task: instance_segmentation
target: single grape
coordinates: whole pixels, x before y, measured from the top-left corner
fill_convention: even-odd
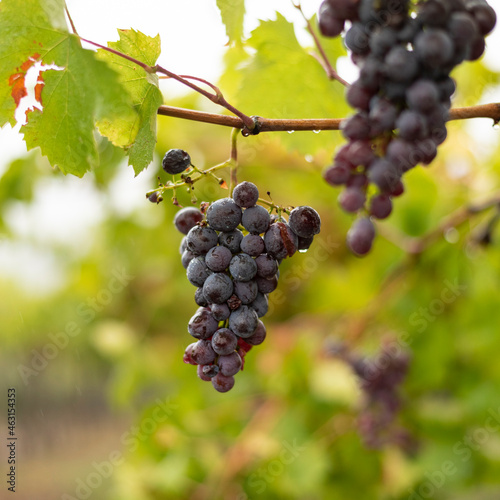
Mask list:
[[[406,110],[401,113],[396,122],[396,127],[399,133],[399,137],[408,141],[414,141],[424,139],[428,133],[426,121],[423,115],[415,111]]]
[[[241,358],[237,352],[233,352],[227,355],[223,355],[219,356],[217,363],[219,367],[219,373],[225,376],[233,376],[240,371],[242,366],[242,362]]]
[[[189,250],[185,250],[182,255],[181,258],[181,262],[184,268],[187,269],[192,259],[196,257],[196,255],[190,251]]]
[[[229,306],[225,303],[223,304],[211,304],[210,308],[212,316],[213,316],[216,321],[224,321],[229,318],[230,312]]]
[[[268,302],[268,296],[259,292],[256,298],[250,305],[253,308],[257,314],[259,318],[264,316],[267,314],[269,305]]]
[[[298,243],[298,237],[291,229],[288,224],[281,222],[276,222],[278,223],[272,224],[264,236],[264,240],[267,254],[276,259],[282,259],[286,257],[291,257],[297,249]]]
[[[249,208],[253,206],[257,203],[259,197],[259,193],[258,189],[256,185],[250,182],[245,181],[240,183],[234,188],[233,193],[233,197],[234,201],[239,207],[244,208]]]
[[[250,337],[254,333],[258,323],[258,317],[256,311],[252,308],[243,304],[239,308],[232,312],[229,318],[229,329],[238,336],[244,338]]]
[[[409,108],[419,112],[425,113],[432,110],[433,108],[437,106],[440,99],[440,94],[438,86],[430,80],[424,79],[420,79],[413,83],[406,92],[406,98]]]
[[[186,151],[179,149],[170,149],[165,155],[162,162],[163,169],[168,173],[173,175],[178,174],[186,170],[191,164],[191,159],[189,155]]]
[[[261,236],[254,234],[247,234],[243,239],[240,246],[241,251],[251,256],[256,257],[263,253],[265,250],[265,246],[264,241]]]
[[[257,276],[260,277],[269,279],[277,273],[278,269],[278,263],[274,258],[267,254],[263,254],[258,256],[255,260],[257,267]]]
[[[372,246],[375,235],[375,229],[371,220],[367,218],[361,218],[356,220],[347,233],[347,243],[352,252],[360,256],[368,253]]]
[[[334,165],[330,166],[324,171],[323,176],[327,183],[334,186],[341,185],[345,184],[349,178],[352,172],[352,167],[351,167],[345,163],[335,163]]]
[[[320,31],[324,36],[329,37],[335,37],[341,34],[344,28],[344,20],[337,17],[335,12],[330,4],[328,0],[324,0],[320,7],[318,18],[318,22]]]
[[[202,366],[202,374],[210,379],[214,377],[219,373],[219,369],[218,365],[214,364],[210,364],[208,365],[200,365],[198,366]]]
[[[308,250],[313,242],[314,238],[312,235],[311,237],[307,238],[298,237],[298,245],[297,249],[300,251],[304,251]]]
[[[198,339],[205,339],[209,338],[217,331],[218,327],[218,322],[212,317],[210,309],[206,308],[201,308],[190,318],[188,325],[188,332],[194,337]]]
[[[219,392],[223,393],[227,392],[233,388],[235,381],[233,376],[224,376],[220,372],[211,379],[212,384],[215,389]]]
[[[192,350],[196,343],[192,343],[186,347],[183,357],[183,362],[187,364],[193,365],[197,365],[196,364],[192,358],[191,353],[192,355]]]
[[[267,210],[263,207],[257,205],[252,207],[248,208],[243,212],[242,223],[246,230],[253,234],[257,234],[264,233],[268,229],[270,221],[270,216]]]
[[[302,206],[295,208],[290,212],[289,221],[288,223],[291,230],[298,236],[306,238],[319,234],[321,226],[321,220],[319,214],[312,208],[308,206]]]
[[[198,306],[202,307],[206,307],[208,306],[208,302],[203,294],[203,287],[198,287],[195,293],[195,301]]]
[[[230,263],[229,270],[233,278],[238,281],[248,281],[255,277],[257,270],[257,265],[252,257],[246,254],[242,253],[233,257]]]
[[[385,58],[385,75],[394,82],[406,83],[413,80],[417,75],[419,71],[419,64],[416,55],[399,45],[392,48],[387,54]]]
[[[194,207],[185,207],[177,212],[174,218],[174,224],[177,230],[183,234],[187,235],[191,228],[193,228],[195,225],[203,220],[203,215],[200,210]]]
[[[205,260],[203,256],[199,256],[192,259],[188,265],[186,274],[188,279],[191,284],[198,287],[202,287],[206,279],[213,273],[206,265]]]
[[[254,333],[251,337],[246,338],[246,342],[249,344],[254,345],[260,345],[265,340],[266,336],[266,328],[264,324],[261,320],[259,320],[258,325]]]
[[[347,88],[346,93],[346,100],[351,107],[367,111],[369,110],[370,101],[374,94],[374,91],[368,89],[363,86],[360,82],[356,81]]]
[[[342,208],[347,212],[354,213],[361,209],[364,205],[366,200],[366,195],[364,191],[356,187],[347,187],[339,196],[339,202]]]
[[[216,232],[212,229],[208,227],[204,226],[195,226],[190,229],[187,235],[187,249],[195,254],[199,255],[207,253],[211,248],[217,245],[218,240],[218,236]]]
[[[258,288],[258,291],[263,294],[268,294],[272,292],[277,288],[278,284],[278,279],[276,275],[275,276],[269,279],[261,278],[257,278],[256,280]]]
[[[430,68],[439,68],[447,64],[452,58],[454,50],[454,46],[452,40],[445,31],[438,29],[428,29],[428,30],[421,32],[416,36],[414,44],[414,52],[422,64]]]
[[[240,253],[240,245],[243,238],[243,233],[238,229],[228,232],[221,232],[219,235],[219,245],[226,247],[230,250],[232,254]]]
[[[224,273],[213,273],[205,281],[203,287],[203,294],[210,303],[221,304],[227,301],[233,293],[233,283],[230,277]]]
[[[198,365],[197,368],[197,374],[200,379],[204,381],[210,381],[212,377],[210,377],[206,374],[204,372],[205,367],[212,366],[217,366],[217,370],[219,366],[215,365]]]
[[[212,203],[207,210],[207,221],[210,227],[215,230],[228,232],[237,228],[241,221],[242,215],[241,208],[230,198],[223,198]]]
[[[349,153],[350,151],[350,160],[354,165],[359,166],[357,165],[369,166],[374,159],[375,159],[375,155],[373,151],[371,141],[355,141],[350,144]]]
[[[369,138],[370,134],[370,124],[367,113],[360,112],[342,121],[340,127],[344,137],[353,141],[358,140],[364,140]]]
[[[244,282],[240,281],[234,281],[234,292],[236,296],[240,299],[242,304],[247,305],[253,302],[256,298],[259,291],[257,282],[253,280]]]
[[[217,272],[221,272],[227,269],[232,258],[232,254],[230,250],[226,247],[222,246],[216,246],[211,248],[208,252],[205,257],[205,263],[212,271]]]
[[[210,340],[198,340],[193,347],[191,353],[191,357],[194,362],[199,365],[204,365],[212,363],[215,359],[216,355],[212,347]]]
[[[386,159],[380,158],[373,162],[368,171],[368,177],[371,182],[379,187],[382,192],[387,192],[391,190],[400,179],[401,176],[395,165]]]
[[[228,355],[235,351],[238,343],[238,339],[232,331],[227,328],[221,328],[215,332],[212,338],[212,347],[215,352],[219,355]]]
[[[384,219],[388,217],[392,211],[392,202],[389,196],[384,194],[378,194],[380,195],[373,196],[370,201],[370,214],[379,219]]]
[[[163,197],[157,192],[156,191],[151,194],[152,195],[147,196],[148,200],[152,203],[154,203],[159,204],[162,200],[163,202]]]

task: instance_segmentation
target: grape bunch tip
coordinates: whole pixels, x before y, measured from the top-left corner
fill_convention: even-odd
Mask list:
[[[183,359],[185,363],[197,366],[197,376],[204,381],[210,381],[217,392],[227,392],[233,388],[235,381],[234,376],[243,369],[246,355],[253,347],[261,344],[266,339],[266,328],[261,318],[268,313],[268,295],[277,288],[279,267],[282,260],[293,255],[297,251],[307,250],[320,230],[321,222],[319,214],[311,207],[301,206],[292,210],[287,223],[283,217],[272,216],[268,210],[257,204],[259,192],[256,186],[249,182],[243,182],[234,187],[233,197],[220,199],[210,204],[204,215],[197,207],[187,207],[178,211],[174,219],[174,225],[184,236],[180,246],[181,260],[187,274],[188,282],[197,287],[194,300],[199,307],[188,323],[188,333],[197,340],[186,347]]]
[[[403,175],[418,164],[429,165],[437,155],[437,148],[447,137],[446,123],[456,85],[449,73],[462,62],[478,60],[485,50],[485,38],[496,25],[496,14],[486,0],[430,0],[414,2],[407,0],[324,0],[319,9],[318,22],[321,33],[328,37],[336,37],[344,33],[344,43],[351,53],[352,60],[360,68],[359,77],[346,91],[346,100],[357,112],[341,124],[342,133],[349,142],[338,150],[334,156],[332,165],[325,169],[324,178],[331,186],[346,186],[339,198],[339,203],[346,212],[360,214],[347,234],[347,246],[358,256],[367,254],[371,249],[375,236],[375,227],[371,219],[385,219],[392,212],[392,199],[404,193]],[[366,203],[371,184],[379,191]]]

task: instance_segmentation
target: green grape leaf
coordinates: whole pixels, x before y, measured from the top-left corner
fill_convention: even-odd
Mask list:
[[[133,137],[137,134],[135,142],[126,150],[129,157],[129,164],[133,165],[134,170],[137,175],[151,163],[156,142],[157,109],[163,102],[162,95],[158,87],[158,75],[150,74],[134,63],[107,51],[99,50],[97,56],[118,71],[120,81],[132,98],[134,107],[137,112],[137,119],[133,123],[118,117],[113,120],[106,119],[98,122],[98,127],[101,133],[115,142],[116,139],[123,140],[128,136]],[[159,35],[153,38],[134,30],[118,30],[120,37],[120,41],[107,43],[109,47],[135,58],[151,66],[155,65],[161,51],[161,43]]]
[[[217,0],[217,6],[221,13],[222,22],[225,26],[227,35],[230,43],[236,42],[237,43],[241,42],[243,35],[243,26],[245,11],[245,0]]]
[[[240,85],[238,91],[233,98],[240,109],[247,114],[262,116],[268,118],[342,118],[351,112],[345,101],[343,86],[338,82],[328,80],[325,71],[321,65],[296,39],[293,24],[288,22],[281,14],[277,13],[277,20],[263,21],[253,32],[247,44],[256,50],[255,55],[239,72]],[[324,147],[331,148],[338,136],[338,132],[323,132],[317,134],[304,132],[292,134],[280,134],[280,138],[287,148],[306,154],[312,154],[317,150]],[[331,63],[335,64],[337,58],[345,53],[340,42],[329,44],[329,52],[332,56]]]
[[[83,49],[78,37],[67,32],[64,16],[64,0],[3,0],[0,4],[0,31],[3,35],[0,42],[0,58],[3,63],[0,70],[0,124],[15,123],[14,115],[21,100],[27,93],[25,82],[26,72],[36,63],[42,63],[42,67],[35,90],[35,96],[41,108],[30,109],[26,114],[27,122],[21,129],[29,151],[38,146],[53,166],[57,166],[64,173],[70,173],[81,177],[88,170],[98,165],[98,155],[94,134],[96,121],[105,118],[112,121],[116,116],[125,122],[134,122],[136,115],[129,93],[119,83],[117,73],[105,63],[97,59],[95,52]],[[129,143],[134,140],[133,133],[128,138]],[[122,140],[116,142],[120,145],[125,145]]]

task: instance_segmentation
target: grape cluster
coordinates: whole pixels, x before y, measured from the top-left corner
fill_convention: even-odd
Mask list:
[[[307,250],[320,230],[321,221],[316,211],[307,206],[297,207],[290,212],[288,224],[281,215],[271,215],[267,209],[257,204],[259,193],[257,187],[249,182],[243,182],[234,187],[233,198],[223,198],[211,204],[206,211],[206,216],[195,207],[187,207],[180,210],[174,218],[175,227],[185,235],[180,246],[182,264],[186,269],[188,281],[196,287],[195,300],[199,308],[189,322],[187,331],[197,340],[186,348],[183,362],[197,366],[198,377],[205,381],[210,381],[218,392],[228,392],[234,385],[234,375],[243,369],[245,356],[252,347],[261,344],[266,336],[266,329],[261,319],[268,311],[268,295],[277,288],[280,264],[282,260],[293,255],[297,250]]]
[[[466,60],[474,61],[484,53],[486,36],[496,25],[496,13],[485,0],[424,0],[414,3],[409,0],[324,0],[319,10],[319,27],[324,36],[335,37],[345,31],[344,40],[354,62],[360,69],[359,77],[346,91],[347,102],[358,111],[341,124],[343,135],[349,142],[337,151],[332,165],[325,170],[324,177],[329,184],[346,186],[338,199],[344,211],[361,214],[348,232],[346,243],[355,254],[364,255],[370,251],[375,235],[375,229],[371,218],[384,219],[392,212],[392,198],[404,193],[402,175],[419,164],[429,165],[437,155],[437,148],[447,137],[446,123],[456,82],[449,75],[455,67]]]
[[[358,419],[358,428],[366,446],[372,448],[379,448],[389,443],[396,444],[410,452],[415,445],[414,440],[406,430],[395,423],[402,404],[399,389],[407,375],[411,359],[408,353],[386,342],[374,358],[365,358],[349,351],[347,347],[342,344],[333,346],[331,353],[339,357],[349,365],[358,378],[364,398],[364,404]]]

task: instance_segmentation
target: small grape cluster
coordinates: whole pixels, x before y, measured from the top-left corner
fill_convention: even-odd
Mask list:
[[[346,100],[357,112],[341,124],[343,135],[349,142],[335,153],[333,165],[325,170],[324,177],[329,184],[346,186],[338,199],[345,212],[364,214],[355,221],[347,235],[348,246],[355,254],[364,255],[370,251],[375,235],[375,229],[371,218],[384,219],[392,212],[392,198],[400,195],[405,191],[401,179],[403,174],[418,164],[429,165],[437,155],[437,148],[447,137],[446,127],[456,82],[450,77],[451,71],[465,60],[474,61],[484,53],[486,36],[496,25],[496,13],[485,0],[427,0],[414,3],[409,0],[324,0],[319,10],[319,27],[323,35],[331,37],[339,36],[348,26],[344,39],[353,61],[360,69],[359,78],[346,91]]]
[[[228,392],[234,385],[234,375],[243,369],[245,356],[252,347],[261,344],[266,336],[266,329],[261,319],[268,311],[268,295],[278,286],[279,266],[282,260],[293,255],[296,251],[307,250],[320,230],[321,221],[317,212],[309,206],[296,207],[290,212],[288,224],[280,213],[271,215],[267,209],[257,203],[259,196],[258,188],[250,182],[243,182],[234,187],[233,198],[223,198],[209,205],[205,215],[195,207],[182,208],[175,216],[174,223],[177,229],[185,235],[180,246],[182,264],[187,271],[187,279],[196,287],[195,300],[199,308],[189,322],[188,331],[197,341],[187,347],[184,356],[184,363],[196,365],[199,378],[205,381],[210,381],[218,392]]]
[[[408,431],[396,424],[397,416],[402,404],[399,388],[406,378],[411,360],[409,353],[399,349],[394,349],[394,345],[386,343],[381,348],[377,355],[370,359],[359,356],[349,351],[345,345],[335,345],[331,353],[337,355],[348,364],[359,379],[364,398],[364,404],[358,419],[358,428],[366,446],[372,448],[379,448],[387,444],[395,444],[411,452],[415,445],[414,440]]]

